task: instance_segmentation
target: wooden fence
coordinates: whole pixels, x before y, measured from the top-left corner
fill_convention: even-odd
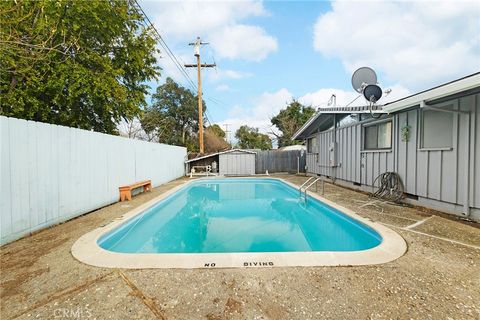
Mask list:
[[[296,173],[297,171],[301,172],[305,172],[306,158],[306,151],[294,150],[288,151],[274,150],[260,151],[256,150],[257,153],[256,158],[256,174],[264,173],[268,170],[269,173],[281,172],[285,172]]]
[[[129,139],[121,137],[72,128],[0,116],[0,245],[17,239],[34,231],[69,219],[117,201],[119,196],[118,186],[142,180],[151,179],[154,187],[184,175],[184,160],[186,156],[186,148]]]

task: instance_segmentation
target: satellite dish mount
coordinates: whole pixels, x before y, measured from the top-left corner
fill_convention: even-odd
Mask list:
[[[372,110],[373,105],[382,97],[382,89],[378,86],[377,81],[377,76],[375,72],[372,68],[368,67],[361,67],[353,73],[351,81],[353,89],[364,96],[369,103],[369,109],[372,117],[374,117]]]

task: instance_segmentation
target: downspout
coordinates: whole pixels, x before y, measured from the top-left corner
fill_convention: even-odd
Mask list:
[[[336,180],[337,166],[336,162],[337,160],[336,151],[337,153],[336,146],[336,139],[337,123],[336,119],[337,115],[335,114],[334,113],[333,119],[334,123],[333,138],[333,156],[334,162],[332,166],[333,170],[333,182],[337,181]]]

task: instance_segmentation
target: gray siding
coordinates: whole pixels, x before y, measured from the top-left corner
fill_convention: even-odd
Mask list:
[[[472,176],[470,191],[470,198],[472,202],[472,206],[476,208],[480,208],[480,95],[476,95],[475,100],[476,110],[475,115],[471,119],[471,132],[473,132],[472,136],[474,140],[471,143],[471,156],[470,163],[473,168],[472,172]]]
[[[398,173],[404,182],[406,192],[423,198],[435,200],[459,206],[465,206],[468,197],[468,207],[480,208],[480,94],[474,94],[442,103],[453,103],[456,109],[467,113],[454,113],[453,138],[453,148],[426,150],[420,148],[420,137],[421,133],[420,118],[421,110],[417,108],[392,115],[392,149],[387,151],[362,151],[362,128],[364,124],[358,123],[351,126],[327,131],[315,134],[318,149],[306,155],[307,172],[324,175],[350,182],[360,183],[367,186],[372,186],[374,179],[380,174],[386,171],[394,171]],[[337,161],[336,166],[331,166],[329,162],[329,147],[332,141],[337,141]],[[401,140],[401,128],[406,124],[410,126],[410,136],[407,142]]]
[[[467,193],[469,197],[469,207],[480,208],[480,197],[478,188],[480,181],[479,168],[475,165],[480,159],[478,142],[480,134],[478,126],[480,119],[479,94],[448,101],[461,111],[471,111],[470,115],[465,113],[454,114],[453,139],[453,148],[436,150],[421,150],[420,145],[421,128],[420,123],[420,109],[399,113],[396,117],[395,134],[399,135],[402,127],[407,124],[411,126],[411,133],[409,141],[405,142],[400,139],[396,140],[396,170],[402,178],[406,192],[423,197],[460,205],[464,205]]]
[[[226,153],[219,155],[219,173],[222,175],[251,175],[255,174],[255,154],[237,151]]]
[[[392,171],[394,167],[394,160],[392,151],[362,151],[362,123],[337,129],[335,139],[333,130],[318,133],[316,136],[318,140],[318,149],[316,153],[307,155],[307,162],[308,172],[325,175],[330,177],[367,185],[372,185],[375,178],[381,173],[387,171]],[[337,155],[336,162],[337,166],[330,166],[329,148],[332,141],[336,141]]]

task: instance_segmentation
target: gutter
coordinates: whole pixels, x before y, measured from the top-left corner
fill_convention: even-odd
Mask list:
[[[395,112],[418,105],[423,101],[426,102],[438,99],[464,91],[472,89],[480,86],[480,73],[477,73],[470,76],[436,87],[410,96],[387,104],[384,106],[383,110],[389,113]]]

